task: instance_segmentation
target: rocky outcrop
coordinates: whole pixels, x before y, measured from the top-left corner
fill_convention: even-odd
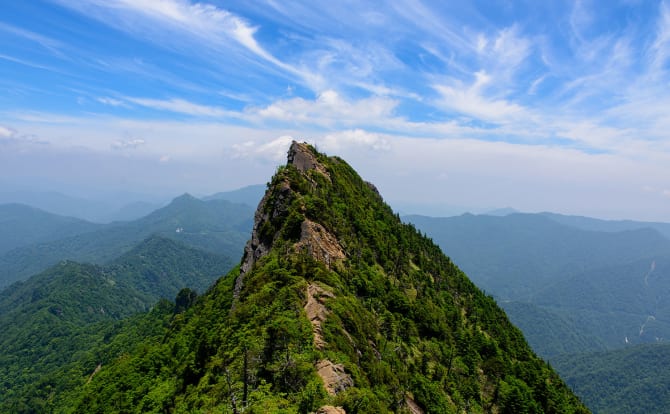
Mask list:
[[[273,237],[263,236],[262,231],[264,224],[285,214],[289,208],[292,198],[292,190],[288,181],[282,181],[274,189],[267,191],[257,207],[254,218],[254,224],[250,240],[246,244],[239,275],[236,280],[234,290],[234,299],[238,298],[243,288],[245,275],[250,271],[258,260],[269,252],[272,246]],[[315,259],[323,262],[329,267],[334,261],[344,259],[345,255],[336,238],[321,225],[306,219],[301,226],[301,238],[295,246],[297,250],[304,249]],[[288,160],[287,165],[292,165],[299,171],[303,173],[313,170],[323,174],[330,182],[330,175],[324,166],[320,163],[309,145],[293,141],[288,153]]]
[[[345,259],[345,254],[336,237],[330,233],[320,224],[306,219],[301,225],[301,234],[300,239],[295,245],[296,251],[304,250],[315,259],[323,263],[330,268],[332,264],[339,260]]]
[[[336,407],[328,405],[322,407],[317,410],[314,414],[346,414],[346,411],[341,407]]]
[[[321,173],[330,180],[330,176],[325,167],[321,163],[320,164],[307,143],[300,143],[293,141],[288,153],[288,164],[291,164],[295,166],[297,170],[304,173],[310,170],[315,170]]]
[[[331,395],[335,395],[353,386],[354,384],[350,375],[345,372],[345,367],[341,364],[335,364],[328,360],[320,360],[316,365],[317,372],[323,381],[326,391]]]
[[[311,323],[314,336],[314,347],[320,350],[324,349],[325,343],[322,334],[322,323],[324,323],[329,312],[325,306],[325,300],[328,298],[334,298],[333,294],[314,284],[309,284],[307,290],[307,302],[305,306],[306,313]]]

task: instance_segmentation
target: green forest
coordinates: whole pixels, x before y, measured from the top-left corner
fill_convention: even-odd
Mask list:
[[[399,220],[371,185],[365,182],[341,159],[329,158],[306,146],[298,146],[295,156],[308,158],[308,169],[290,163],[278,169],[259,208],[250,244],[241,264],[197,298],[187,290],[179,294],[165,334],[152,336],[137,344],[127,344],[120,357],[103,364],[98,372],[81,377],[79,385],[49,401],[51,409],[57,412],[285,412],[308,413],[327,405],[340,406],[348,413],[408,412],[411,406],[427,412],[573,413],[588,412],[550,367],[532,353],[519,330],[514,328],[492,298],[481,293],[432,241]],[[323,313],[318,329],[307,315],[306,303],[316,299]],[[339,380],[328,384],[319,366],[339,374]]]

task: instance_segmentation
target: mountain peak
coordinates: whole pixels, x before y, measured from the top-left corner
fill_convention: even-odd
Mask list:
[[[316,150],[306,142],[300,143],[294,140],[288,152],[288,164],[295,166],[297,170],[304,173],[309,170],[315,170],[323,174],[327,177],[330,177],[324,166],[318,160]]]
[[[181,411],[274,412],[344,412],[349,413],[510,412],[581,413],[588,412],[552,370],[533,354],[520,333],[491,298],[485,295],[428,239],[401,221],[374,189],[340,158],[326,156],[307,144],[294,142],[288,151],[287,164],[277,169],[256,211],[252,235],[246,246],[240,268],[217,282],[186,315],[164,345],[165,352],[177,352],[149,374],[137,373],[145,389],[160,389],[154,405]],[[103,369],[91,382],[90,401],[103,400],[123,386],[124,382]],[[130,401],[130,406],[139,407],[140,401]],[[132,362],[128,367],[143,366]]]

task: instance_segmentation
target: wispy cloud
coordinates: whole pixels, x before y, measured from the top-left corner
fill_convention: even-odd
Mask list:
[[[124,102],[121,100],[108,97],[99,97],[95,100],[103,104],[112,106],[117,107],[127,107],[128,105]]]
[[[215,106],[203,105],[176,98],[164,100],[143,98],[125,97],[125,100],[134,104],[157,110],[201,117],[238,117],[237,113]]]

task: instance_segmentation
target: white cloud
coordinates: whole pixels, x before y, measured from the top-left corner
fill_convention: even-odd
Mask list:
[[[287,152],[294,138],[290,136],[281,136],[266,143],[260,143],[250,140],[235,144],[232,145],[233,153],[233,158],[239,158],[243,159],[254,158],[278,162],[285,160]]]
[[[128,105],[124,102],[120,100],[108,97],[98,97],[96,100],[101,103],[107,105],[115,107],[127,107]]]
[[[375,151],[388,151],[392,148],[388,137],[384,137],[379,134],[371,133],[361,129],[354,129],[326,135],[325,137],[319,138],[316,142],[320,149],[330,153],[337,153],[344,150],[349,151],[353,151],[361,149],[367,149]]]
[[[147,39],[162,47],[179,49],[188,53],[193,53],[205,49],[215,52],[214,56],[223,52],[236,54],[240,52],[239,47],[276,68],[297,77],[308,85],[320,83],[318,74],[308,72],[280,60],[265,49],[255,38],[256,28],[240,16],[212,4],[202,3],[192,3],[186,0],[112,0],[108,1],[90,0],[55,0],[90,17],[94,17],[106,24],[141,38]],[[224,59],[228,65],[231,59]]]
[[[487,98],[480,92],[485,81],[486,74],[478,73],[477,79],[473,85],[469,87],[461,87],[436,84],[432,86],[441,94],[442,98],[439,102],[440,105],[448,110],[452,110],[468,116],[474,117],[488,122],[501,123],[508,123],[526,115],[527,111],[521,106],[513,102],[503,99]]]
[[[111,147],[116,150],[131,149],[135,149],[147,143],[142,139],[131,139],[129,140],[117,140],[112,143]]]
[[[365,124],[376,124],[385,119],[392,117],[393,112],[399,102],[389,98],[375,96],[358,100],[348,100],[344,98],[334,90],[325,90],[314,100],[308,100],[301,98],[295,98],[277,101],[266,107],[260,108],[250,108],[246,111],[249,116],[258,118],[262,120],[274,120],[292,123],[301,123],[305,125],[333,126],[338,125]]]
[[[11,138],[15,136],[16,135],[16,131],[8,127],[7,127],[0,125],[0,138]]]

